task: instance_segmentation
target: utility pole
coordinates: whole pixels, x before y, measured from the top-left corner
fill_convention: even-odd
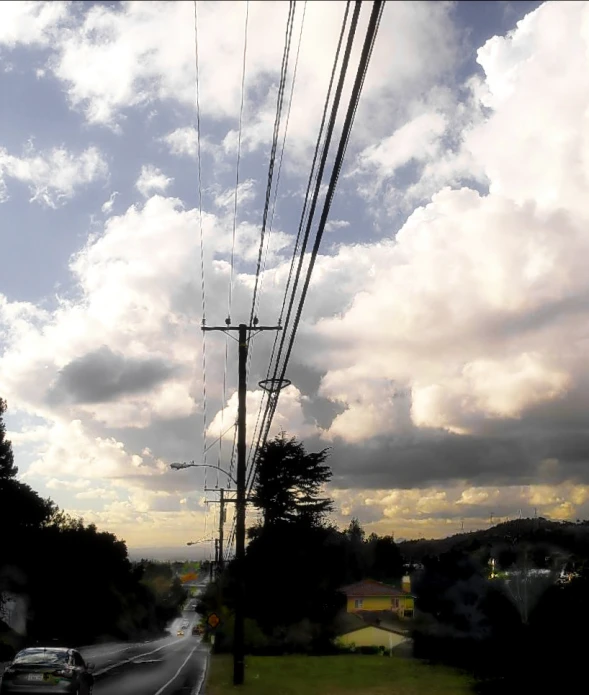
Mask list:
[[[237,326],[230,326],[230,318],[227,318],[225,326],[202,326],[202,331],[238,332],[238,402],[237,473],[235,540],[235,559],[234,564],[236,572],[235,614],[234,629],[233,652],[234,663],[233,680],[234,685],[240,685],[244,683],[245,665],[245,636],[244,632],[245,610],[245,583],[244,570],[245,548],[246,481],[246,411],[247,377],[248,331],[256,332],[282,329],[278,326],[272,327],[257,325],[257,319],[254,319],[254,325],[250,326],[242,323]]]
[[[219,549],[218,554],[218,570],[222,572],[224,564],[224,524],[226,517],[225,503],[234,502],[236,501],[231,499],[226,499],[224,495],[227,490],[224,488],[205,488],[205,491],[216,492],[220,492],[220,500],[211,500],[207,501],[207,504],[218,503],[220,504],[219,527],[219,532],[218,545]],[[214,542],[217,543],[217,538]]]
[[[215,566],[219,565],[218,564],[219,550],[219,543],[218,539],[215,539]]]

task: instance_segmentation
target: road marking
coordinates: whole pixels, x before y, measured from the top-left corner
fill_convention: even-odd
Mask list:
[[[101,675],[113,669],[126,664],[131,663],[146,656],[153,654],[162,650],[168,647],[177,645],[182,643],[177,641],[169,643],[149,652],[144,653],[136,655],[128,659],[121,661],[98,670],[94,672],[94,675],[97,676]]]
[[[205,660],[205,664],[199,681],[195,686],[191,694],[192,695],[200,695],[201,690],[208,670],[210,651]]]
[[[134,647],[138,646],[137,643],[132,643],[122,647],[116,649],[105,652],[100,653],[93,656],[89,657],[90,661],[93,658],[101,658],[113,654],[128,650]],[[98,645],[81,648],[81,650],[90,650],[95,647],[100,645]]]
[[[155,693],[155,695],[160,695],[178,676],[188,661],[196,651],[197,647],[194,647],[180,667],[172,678]]]

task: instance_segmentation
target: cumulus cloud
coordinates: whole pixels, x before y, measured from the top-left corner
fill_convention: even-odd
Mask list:
[[[331,226],[359,239],[319,256],[288,375],[295,385],[282,393],[274,425],[305,439],[310,450],[333,444],[334,487],[343,515],[366,510],[375,528],[417,529],[453,528],[462,517],[481,525],[488,512],[506,516],[536,505],[547,516],[569,516],[587,509],[589,431],[583,418],[589,404],[586,322],[589,303],[586,191],[589,174],[586,116],[589,106],[589,78],[582,65],[587,53],[588,3],[545,3],[505,36],[492,38],[477,53],[481,74],[470,77],[460,92],[444,82],[447,69],[455,64],[457,43],[449,3],[394,3],[387,7],[355,133],[354,168],[344,181],[347,197]],[[195,423],[205,425],[202,399],[198,212],[180,200],[162,196],[171,180],[154,167],[145,167],[136,186],[146,200],[108,219],[69,263],[76,292],[53,311],[2,299],[0,314],[5,345],[0,374],[6,393],[18,407],[45,418],[48,424],[24,434],[18,446],[40,447],[30,471],[49,480],[65,480],[82,461],[88,479],[135,480],[128,500],[109,500],[96,519],[116,519],[131,532],[133,521],[152,529],[154,515],[185,508],[179,487],[191,484],[188,476],[165,474],[165,461],[194,458],[204,443]],[[129,108],[158,100],[192,104],[194,97],[193,37],[185,31],[187,6],[155,2],[93,7],[73,22],[57,44],[51,67],[89,122],[115,127]],[[243,17],[230,3],[202,7],[202,112],[219,126],[216,136],[230,155],[238,106]],[[292,117],[292,156],[300,160],[313,138],[342,6],[317,2],[309,7]],[[280,26],[286,11],[282,3],[252,3],[245,152],[267,145],[272,122],[274,70],[268,58],[279,54],[280,32],[270,32],[268,42],[255,39],[269,21]],[[225,317],[232,242],[232,188],[211,186],[210,207],[203,215],[209,322]],[[208,439],[218,437],[236,417],[235,374],[223,368],[227,337],[207,335]],[[236,233],[233,317],[248,315],[259,242],[259,224],[240,221]],[[282,228],[274,231],[259,314],[275,317],[289,272],[288,253],[294,238]],[[272,340],[259,336],[253,354],[248,401],[248,435],[252,436],[262,393],[255,384],[265,373]],[[355,187],[381,216],[380,240],[368,243],[354,211]],[[196,155],[195,131],[184,126],[163,136],[172,154]],[[254,176],[249,170],[239,191],[240,201],[252,200]],[[110,489],[96,482],[71,494],[83,494]],[[403,221],[389,221],[403,193]],[[159,41],[162,31],[179,38],[171,45]],[[44,394],[64,394],[50,405]]]
[[[68,15],[68,3],[59,1],[39,2],[32,0],[8,0],[2,9],[2,20],[0,24],[0,44],[12,48],[18,45],[36,45],[45,46],[56,37],[58,29]]]
[[[198,134],[196,128],[187,126],[174,130],[167,135],[162,139],[168,146],[172,154],[179,155],[186,155],[192,157],[196,157],[198,152]],[[201,139],[201,149],[203,144]]]
[[[195,93],[193,10],[187,3],[127,3],[116,8],[96,4],[84,12],[75,12],[70,7],[65,25],[60,12],[28,6],[18,11],[28,23],[34,24],[40,12],[48,17],[34,29],[37,43],[52,41],[53,53],[49,63],[52,74],[60,80],[73,107],[82,110],[88,122],[119,128],[130,107],[151,107],[155,100],[173,101],[193,108]],[[454,64],[456,57],[456,30],[450,18],[450,3],[393,3],[384,15],[372,60],[380,68],[369,73],[365,85],[366,100],[382,107],[362,109],[358,116],[358,136],[387,128],[401,92],[410,100],[426,91]],[[200,68],[201,109],[204,115],[218,120],[231,119],[221,138],[228,146],[236,134],[233,123],[240,106],[245,9],[241,3],[229,2],[212,5],[205,3],[199,6],[199,46],[203,57]],[[313,3],[307,7],[296,84],[296,100],[291,111],[289,142],[298,157],[306,156],[308,146],[313,143],[327,87],[344,7],[336,3]],[[281,64],[275,58],[282,53],[283,32],[275,29],[286,25],[287,7],[281,2],[250,2],[243,146],[247,150],[266,146],[272,131],[276,98],[276,79]],[[177,131],[173,146],[184,152],[194,147],[189,131]],[[5,37],[4,43],[11,47],[30,40],[24,31]],[[369,13],[367,8],[361,13],[359,33],[366,28]],[[297,12],[293,36],[298,36],[303,13]],[[361,50],[358,41],[352,57],[352,65],[357,62]],[[162,42],[161,35],[176,37],[172,43]],[[394,40],[397,50],[391,54],[390,43]]]
[[[133,479],[143,476],[161,475],[167,471],[165,463],[150,456],[141,456],[137,454],[131,454],[125,450],[124,444],[112,437],[106,438],[92,436],[80,420],[56,420],[53,424],[46,427],[45,438],[39,457],[32,463],[27,472],[27,477],[43,475],[53,478],[60,475],[64,475],[87,479],[115,479],[126,478]]]
[[[80,153],[75,154],[62,147],[42,152],[36,152],[33,147],[29,146],[22,157],[12,155],[4,148],[0,148],[0,200],[8,198],[8,190],[5,180],[12,179],[28,185],[31,195],[31,202],[38,202],[54,209],[73,198],[78,189],[106,177],[108,173],[108,166],[101,152],[95,147],[91,147]]]
[[[154,193],[164,193],[174,179],[164,175],[160,169],[152,165],[146,165],[142,167],[139,178],[136,183],[136,187],[144,197],[148,197]]]

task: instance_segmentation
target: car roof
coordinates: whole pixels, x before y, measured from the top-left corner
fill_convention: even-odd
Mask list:
[[[43,653],[49,652],[56,653],[67,653],[73,650],[66,647],[35,647],[24,649],[18,652],[16,656],[28,654]]]

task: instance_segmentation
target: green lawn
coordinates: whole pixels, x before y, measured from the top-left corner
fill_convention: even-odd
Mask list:
[[[206,695],[225,695],[238,692],[260,695],[339,695],[355,693],[363,695],[469,695],[473,692],[467,677],[449,668],[427,665],[408,658],[365,655],[349,655],[316,657],[300,656],[268,657],[246,657],[245,686],[236,689],[232,685],[232,656],[219,655],[212,657],[205,691]]]

